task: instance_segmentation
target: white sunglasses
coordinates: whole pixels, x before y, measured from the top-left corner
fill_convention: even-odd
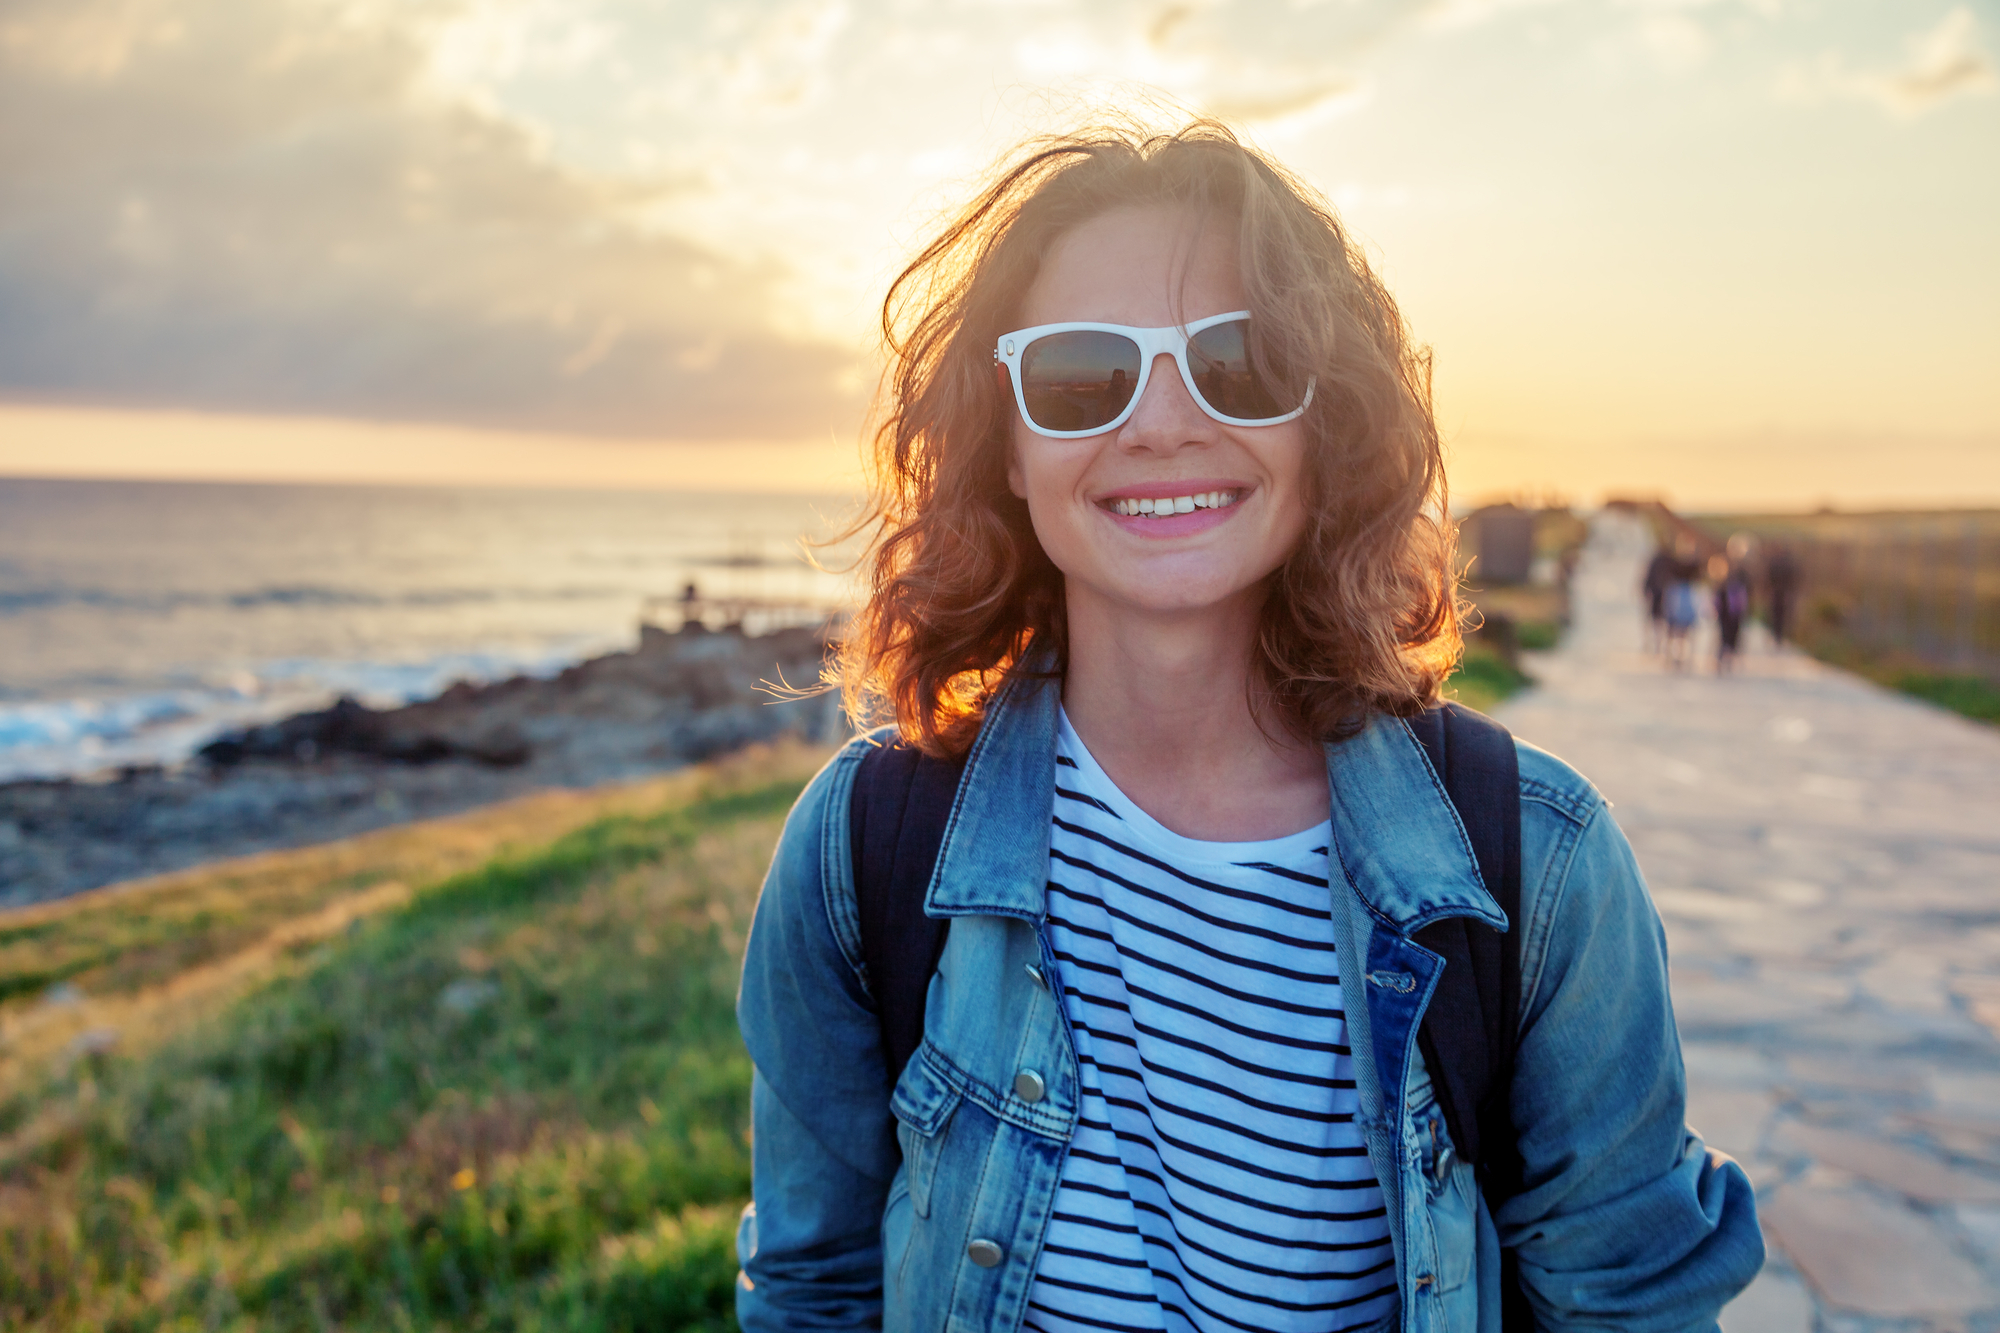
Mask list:
[[[1146,388],[1156,356],[1171,354],[1193,399],[1209,417],[1231,426],[1269,426],[1298,418],[1312,401],[1315,384],[1310,380],[1295,406],[1256,374],[1249,361],[1249,311],[1213,315],[1186,325],[1149,328],[1094,322],[1065,322],[1032,327],[1003,335],[996,346],[995,361],[1007,367],[1021,416],[1037,433],[1054,438],[1080,438],[1115,430],[1131,416]]]

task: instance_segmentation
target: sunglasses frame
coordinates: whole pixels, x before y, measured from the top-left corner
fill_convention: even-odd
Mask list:
[[[1007,368],[1020,418],[1030,429],[1045,437],[1063,439],[1087,438],[1117,430],[1134,414],[1149,382],[1154,363],[1161,354],[1172,355],[1191,398],[1206,415],[1222,424],[1238,427],[1261,427],[1282,424],[1301,417],[1313,401],[1316,379],[1310,380],[1298,407],[1282,415],[1268,418],[1238,418],[1227,416],[1215,409],[1197,388],[1186,352],[1193,336],[1215,325],[1251,319],[1251,311],[1243,310],[1214,315],[1182,325],[1149,328],[1109,323],[1074,321],[1035,326],[1001,335],[995,346],[994,362]],[[1045,429],[1034,422],[1026,404],[1020,362],[1028,347],[1039,338],[1060,332],[1110,332],[1128,337],[1139,346],[1141,362],[1136,384],[1124,408],[1107,424],[1083,430],[1062,431]]]

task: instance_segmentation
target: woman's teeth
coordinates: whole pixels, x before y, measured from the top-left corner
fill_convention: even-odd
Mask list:
[[[1121,499],[1110,502],[1112,512],[1121,516],[1164,516],[1189,513],[1202,508],[1220,508],[1235,504],[1240,494],[1234,490],[1218,490],[1170,498]]]

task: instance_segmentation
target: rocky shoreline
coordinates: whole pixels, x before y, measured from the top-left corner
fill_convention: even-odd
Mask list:
[[[580,662],[552,678],[518,677],[482,686],[461,682],[432,699],[393,709],[373,710],[353,700],[215,738],[186,764],[124,769],[83,779],[31,780],[0,784],[0,908],[18,906],[218,859],[330,840],[409,820],[435,817],[548,787],[578,787],[645,776],[788,733],[827,743],[844,734],[844,719],[833,695],[780,700],[765,682],[816,683],[829,645],[824,630],[791,628],[760,636],[691,624],[676,633],[643,626],[637,648]]]

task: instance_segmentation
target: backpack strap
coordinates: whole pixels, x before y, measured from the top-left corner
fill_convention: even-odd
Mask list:
[[[1412,938],[1444,957],[1445,966],[1419,1032],[1420,1047],[1432,1071],[1440,1105],[1459,1153],[1481,1169],[1482,1179],[1502,1183],[1494,1173],[1509,1154],[1513,1137],[1507,1106],[1519,1005],[1518,931],[1504,933],[1466,918],[1453,916],[1420,929]],[[1498,724],[1456,703],[1447,703],[1409,720],[1468,833],[1484,884],[1512,924],[1518,922],[1520,890],[1520,818],[1518,762],[1511,735]]]
[[[1413,940],[1444,957],[1444,968],[1418,1033],[1419,1046],[1432,1075],[1438,1101],[1457,1151],[1476,1168],[1490,1210],[1520,1190],[1522,1170],[1510,1105],[1520,1004],[1521,852],[1518,756],[1510,733],[1497,723],[1457,703],[1446,703],[1408,720],[1457,812],[1473,848],[1483,882],[1511,925],[1505,933],[1464,917],[1445,918],[1415,932]],[[1502,1329],[1532,1330],[1533,1314],[1520,1287],[1515,1253],[1509,1248],[1501,1256]]]
[[[922,1040],[929,982],[943,950],[949,923],[925,914],[924,903],[965,762],[934,759],[898,740],[872,749],[858,764],[849,807],[849,831],[864,965],[880,1023],[889,1083],[892,1088]]]

